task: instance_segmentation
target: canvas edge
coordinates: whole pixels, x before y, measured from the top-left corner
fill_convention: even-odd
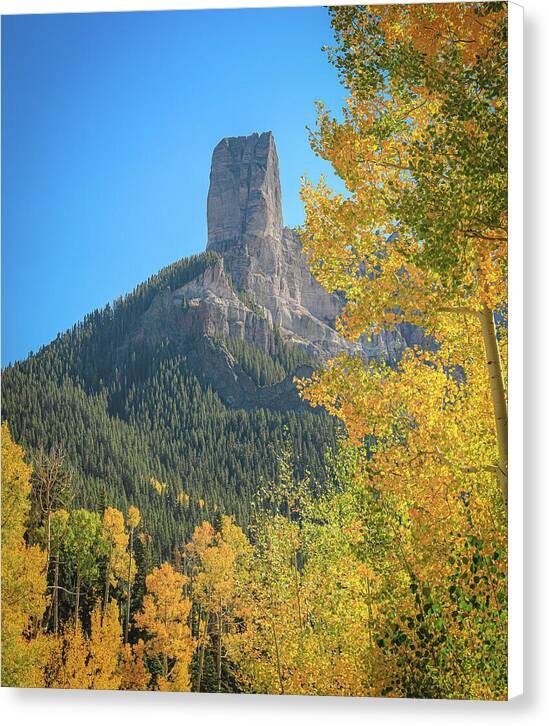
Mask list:
[[[508,34],[509,74],[508,98],[509,104],[508,137],[509,141],[508,150],[509,272],[508,292],[509,298],[509,357],[508,361],[509,401],[509,469],[508,566],[508,700],[523,694],[523,28],[524,8],[513,2],[508,2],[509,29]]]

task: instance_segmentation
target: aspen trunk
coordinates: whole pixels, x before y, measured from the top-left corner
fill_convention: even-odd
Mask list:
[[[102,612],[102,618],[104,617],[106,610],[109,598],[110,588],[110,578],[112,563],[112,544],[111,546],[106,571],[106,576],[104,598]]]
[[[205,652],[207,633],[209,618],[209,610],[206,614],[204,622],[204,629],[199,660],[199,668],[197,676],[197,680],[196,689],[199,693],[201,688],[201,683],[203,672]]]
[[[494,320],[493,311],[485,306],[479,315],[484,346],[495,422],[498,450],[498,476],[506,510],[508,505],[508,421],[507,402],[499,349]]]
[[[370,579],[366,578],[367,585],[368,599],[368,626],[370,646],[372,649],[374,644],[373,641],[373,635],[372,631],[373,621],[372,609],[371,598]]]
[[[277,671],[279,682],[280,691],[281,695],[285,694],[282,676],[279,651],[278,642],[273,616],[271,614],[270,621],[274,645],[275,647],[275,651]]]
[[[49,573],[50,560],[51,540],[51,516],[52,512],[50,507],[48,503],[48,508],[46,514],[46,534],[47,532],[46,541],[46,575],[50,574]]]
[[[133,527],[130,531],[130,550],[129,554],[128,577],[128,584],[127,597],[124,634],[124,643],[128,642],[129,623],[130,615],[131,593],[131,578],[132,570],[133,548],[133,536],[134,532]]]
[[[77,624],[79,619],[80,592],[81,584],[81,576],[79,568],[77,572],[76,585],[76,590],[75,613],[75,624]]]
[[[222,646],[222,606],[220,602],[218,616],[217,651],[217,670],[218,692],[221,692],[221,668]]]
[[[55,564],[54,579],[53,613],[54,619],[54,632],[56,636],[58,634],[58,630],[59,618],[58,619],[59,609],[58,603],[59,597],[59,553],[58,553]]]

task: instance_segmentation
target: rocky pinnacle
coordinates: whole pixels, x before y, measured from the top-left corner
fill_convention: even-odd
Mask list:
[[[282,235],[282,214],[278,156],[271,131],[265,133],[224,139],[215,147],[212,158],[207,209],[208,231],[208,249],[223,252],[240,239],[257,237],[280,240]]]
[[[273,133],[267,132],[222,139],[213,150],[207,206],[208,236],[207,250],[218,252],[222,259],[223,272],[219,272],[217,287],[219,297],[219,281],[225,278],[240,300],[248,301],[255,318],[259,310],[270,327],[278,330],[287,341],[296,343],[325,359],[342,350],[365,353],[369,357],[389,357],[407,344],[400,335],[377,336],[370,343],[364,339],[357,343],[342,340],[335,331],[335,319],[342,312],[343,299],[325,291],[312,276],[298,236],[294,230],[283,227],[279,161]],[[256,339],[259,328],[254,325],[252,334],[247,312],[246,321],[240,325],[241,335],[254,344],[265,345],[264,332],[261,328],[261,341]],[[243,315],[232,305],[226,314],[231,332]]]
[[[268,353],[273,353],[279,338],[304,350],[316,360],[324,361],[344,351],[368,357],[394,358],[409,342],[401,331],[388,332],[355,341],[343,340],[337,333],[335,322],[344,307],[343,298],[322,288],[311,273],[296,230],[283,226],[278,154],[272,132],[222,139],[213,150],[207,206],[208,236],[207,249],[218,254],[216,262],[179,289],[158,297],[147,311],[144,327],[148,336],[174,338],[187,350],[187,340],[238,338]],[[207,358],[224,392],[223,397],[236,405],[243,390],[242,377],[229,366],[225,373],[217,348],[205,344],[193,354],[196,371],[201,369],[200,360]]]

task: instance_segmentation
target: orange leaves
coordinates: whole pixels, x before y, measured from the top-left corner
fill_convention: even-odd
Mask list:
[[[132,646],[128,643],[123,648],[120,667],[120,690],[126,690],[143,691],[148,689],[151,681],[151,675],[146,666],[144,660],[144,655],[145,647],[144,642],[141,638],[137,643]]]
[[[475,3],[459,2],[440,4],[435,8],[427,4],[411,5],[380,6],[375,8],[375,12],[380,18],[379,27],[383,33],[385,41],[390,45],[400,42],[409,42],[420,52],[433,59],[437,58],[450,48],[458,52],[464,65],[474,63],[478,57],[484,56],[494,42],[494,33],[499,19],[506,16],[506,9],[504,4],[489,15],[479,16]]]
[[[67,624],[63,633],[58,639],[57,647],[54,653],[54,659],[50,666],[53,676],[49,683],[50,687],[85,689],[90,688],[90,676],[87,665],[89,654],[89,643],[82,629],[81,623],[77,620],[76,624]]]
[[[121,678],[119,667],[122,645],[122,630],[119,619],[119,611],[116,601],[111,601],[106,608],[104,616],[101,615],[101,609],[97,606],[93,611],[91,621],[91,632],[89,642],[89,659],[87,665],[89,676],[89,688],[105,690],[115,690],[119,688],[121,683]]]
[[[138,613],[135,618],[137,626],[144,629],[152,636],[149,647],[154,651],[158,650],[163,653],[167,652],[171,655],[175,647],[174,636],[179,630],[181,625],[185,623],[190,609],[190,603],[183,595],[183,586],[187,580],[185,576],[174,571],[168,563],[164,562],[161,566],[154,569],[146,578],[147,593],[144,598],[142,612]]]
[[[236,525],[231,517],[222,516],[220,532],[216,532],[208,521],[195,529],[192,542],[187,545],[187,550],[192,557],[194,574],[194,588],[196,596],[206,610],[216,610],[221,606],[226,609],[232,604],[239,587],[238,576],[242,564],[249,556],[250,546],[242,530]]]
[[[364,524],[359,520],[354,520],[342,529],[342,533],[348,540],[352,544],[357,544],[363,541],[364,537]],[[367,575],[371,576],[371,570],[363,562],[357,568],[357,572],[361,575]]]
[[[213,543],[215,535],[215,530],[209,522],[205,521],[199,526],[195,528],[192,541],[186,545],[187,551],[199,558],[201,558],[202,555]]]

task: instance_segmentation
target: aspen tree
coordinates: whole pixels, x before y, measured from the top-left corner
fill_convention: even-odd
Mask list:
[[[498,478],[502,500],[507,506],[507,414],[505,362],[495,316],[505,310],[507,289],[507,14],[506,3],[468,3],[341,7],[330,11],[338,45],[329,52],[348,94],[341,122],[335,119],[319,104],[318,126],[311,138],[313,149],[333,166],[346,185],[346,194],[333,194],[322,180],[316,188],[306,181],[301,189],[307,216],[301,237],[315,277],[330,291],[342,290],[348,302],[337,327],[347,338],[378,334],[405,321],[422,327],[439,342],[462,323],[461,340],[470,335],[483,362],[485,383],[491,402],[491,424],[496,440],[491,476]],[[450,365],[459,366],[459,351],[451,358]]]
[[[103,605],[102,612],[105,613],[109,601],[110,587],[116,585],[119,578],[127,574],[129,565],[129,555],[127,551],[129,537],[126,532],[123,514],[118,510],[108,506],[104,511],[102,526],[102,538],[106,546],[107,556]]]
[[[127,576],[127,596],[125,620],[124,633],[124,642],[128,643],[128,636],[130,616],[132,581],[134,577],[134,573],[132,572],[134,541],[134,533],[141,520],[141,516],[138,507],[130,506],[128,510],[127,523],[130,530],[129,543],[128,573]]]
[[[43,685],[43,668],[47,645],[42,637],[29,637],[36,634],[36,628],[48,606],[46,571],[47,555],[36,545],[28,546],[24,538],[30,506],[32,468],[25,462],[23,450],[12,439],[7,423],[2,422],[2,510],[1,514],[2,560],[2,685],[17,687],[39,687]]]
[[[146,631],[148,636],[145,646],[147,652],[158,657],[162,665],[162,674],[159,678],[157,685],[160,690],[176,690],[185,691],[190,690],[189,666],[195,646],[191,637],[188,621],[191,605],[190,600],[185,597],[183,590],[187,578],[174,570],[168,563],[164,563],[159,567],[155,568],[146,578],[147,593],[144,598],[142,611],[135,615],[136,626]]]

